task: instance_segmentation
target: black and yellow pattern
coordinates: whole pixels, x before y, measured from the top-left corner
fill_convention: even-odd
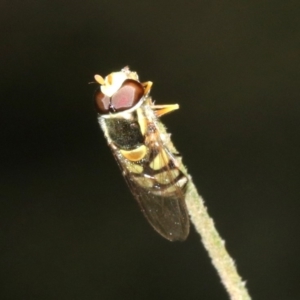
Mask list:
[[[131,191],[138,202],[144,214],[152,226],[164,237],[172,241],[186,239],[189,232],[189,219],[185,203],[186,187],[188,183],[188,179],[181,169],[181,163],[176,154],[171,153],[170,146],[169,135],[160,131],[160,122],[158,117],[179,107],[176,105],[165,105],[155,106],[152,102],[149,93],[152,83],[143,83],[144,95],[136,102],[134,106],[128,109],[116,112],[114,107],[111,112],[99,116],[99,122],[103,130],[115,157],[122,171],[126,181]],[[117,101],[114,105],[118,107]],[[107,106],[109,111],[109,108],[110,102]],[[110,83],[112,79],[110,76]]]

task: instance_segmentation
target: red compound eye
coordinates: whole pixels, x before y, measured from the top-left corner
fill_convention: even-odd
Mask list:
[[[109,112],[110,104],[110,98],[102,93],[100,89],[101,88],[97,89],[94,95],[94,100],[96,108],[96,109],[100,114],[104,114]]]
[[[142,85],[138,82],[134,80],[128,79],[129,80],[125,80],[123,84],[119,90],[111,97],[111,104],[117,112],[119,112],[130,108],[136,105],[143,96],[144,94],[144,89]]]

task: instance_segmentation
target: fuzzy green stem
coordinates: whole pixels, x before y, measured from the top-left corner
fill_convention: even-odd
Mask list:
[[[222,282],[226,289],[229,295],[231,300],[250,300],[251,298],[245,285],[238,273],[235,263],[228,253],[225,247],[225,243],[220,236],[216,229],[213,221],[210,217],[205,206],[202,198],[198,193],[190,177],[190,182],[188,187],[186,201],[187,207],[192,221],[197,231],[200,235],[203,243],[220,277]]]
[[[205,206],[203,198],[199,195],[191,177],[188,175],[189,180],[186,197],[186,204],[193,224],[200,235],[204,246],[208,252],[213,264],[217,271],[225,288],[229,295],[231,300],[251,300],[251,299],[244,282],[239,275],[235,263],[228,253],[225,247],[225,243],[220,236],[215,227],[213,220],[209,215]],[[178,153],[171,140],[168,140],[167,147],[174,153]],[[163,134],[167,133],[166,127],[160,122],[159,123],[160,132]],[[180,163],[181,170],[186,174],[188,173],[184,165]]]

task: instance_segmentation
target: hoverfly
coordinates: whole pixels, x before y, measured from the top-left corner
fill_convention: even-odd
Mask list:
[[[181,158],[178,156],[168,134],[159,119],[163,115],[179,108],[178,104],[170,105],[155,105],[149,94],[152,85],[150,81],[141,83],[136,72],[131,72],[127,66],[119,72],[113,72],[104,78],[99,75],[95,75],[96,82],[100,84],[94,95],[95,106],[98,112],[98,120],[114,156],[134,197],[138,202],[145,217],[157,232],[170,241],[185,240],[189,233],[189,218],[185,201],[186,191],[189,179],[182,169]]]

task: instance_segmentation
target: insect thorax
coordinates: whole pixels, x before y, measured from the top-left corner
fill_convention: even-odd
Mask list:
[[[144,137],[141,131],[141,129],[138,121],[137,112],[135,111],[126,115],[126,118],[121,115],[119,117],[107,118],[101,118],[101,125],[104,131],[109,144],[114,143],[112,144],[121,150],[133,150],[143,145],[144,141]]]

